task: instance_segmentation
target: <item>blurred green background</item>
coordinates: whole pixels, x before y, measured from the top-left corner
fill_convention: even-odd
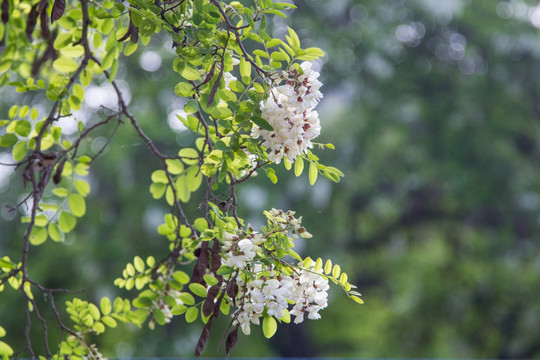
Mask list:
[[[360,307],[334,288],[321,320],[280,327],[275,337],[267,342],[257,330],[249,337],[241,336],[232,356],[361,357],[540,358],[540,117],[540,6],[538,1],[454,0],[298,0],[298,9],[287,19],[273,19],[274,36],[284,36],[288,24],[297,30],[303,45],[323,47],[327,55],[317,65],[321,72],[324,97],[318,108],[323,129],[320,142],[333,142],[337,150],[318,152],[324,164],[336,165],[347,175],[338,185],[321,178],[312,188],[305,177],[296,178],[279,167],[277,186],[261,176],[240,186],[241,214],[255,226],[262,222],[262,208],[295,209],[314,238],[301,244],[303,254],[333,259],[342,265],[367,302]],[[168,207],[150,198],[150,172],[160,167],[128,124],[124,124],[103,156],[93,164],[90,179],[92,189],[87,215],[62,246],[51,242],[32,249],[30,274],[47,286],[86,290],[82,296],[95,301],[104,296],[126,295],[111,283],[136,254],[164,255],[167,241],[155,231]],[[184,103],[171,91],[179,79],[171,75],[171,44],[156,39],[119,69],[122,87],[131,95],[130,107],[147,133],[165,150],[172,153],[193,140],[174,117]],[[189,326],[180,318],[152,332],[122,325],[96,340],[108,357],[191,356],[202,326]],[[19,173],[10,176],[8,167],[0,167],[0,254],[19,259],[24,228],[7,206],[15,204],[23,191]],[[22,347],[23,311],[19,294],[9,290],[0,297],[0,319],[14,348]],[[114,106],[107,83],[87,89],[84,110],[75,116],[89,124],[108,112],[99,105]],[[228,322],[222,318],[202,356],[216,357],[219,340]],[[87,152],[96,153],[112,131],[109,127],[85,144]],[[18,96],[4,90],[0,96],[2,115]],[[66,118],[63,127],[74,130],[75,120]],[[9,153],[0,153],[0,162],[11,162]],[[196,202],[189,206],[191,214],[196,217]],[[33,329],[37,345],[41,331]],[[62,335],[53,330],[53,340]]]

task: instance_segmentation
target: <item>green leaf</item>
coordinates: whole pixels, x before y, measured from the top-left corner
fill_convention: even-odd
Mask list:
[[[71,213],[77,217],[83,217],[86,212],[86,205],[84,197],[78,194],[71,194],[68,201]]]
[[[76,223],[76,218],[71,213],[64,211],[62,212],[61,212],[59,217],[58,220],[58,224],[60,228],[64,233],[68,233],[75,227]]]
[[[179,271],[175,271],[173,274],[174,279],[178,281],[178,282],[182,284],[186,284],[189,283],[190,279],[189,275],[184,272],[185,271],[177,270]]]
[[[187,305],[193,305],[195,304],[195,300],[193,296],[191,294],[187,293],[183,292],[185,293],[181,293],[179,297],[182,302]]]
[[[275,174],[275,170],[272,168],[266,168],[265,171],[266,176],[268,177],[273,184],[276,184],[278,180],[277,176]]]
[[[192,96],[194,92],[194,88],[193,87],[190,83],[184,82],[180,82],[175,86],[174,90],[176,94],[182,97],[190,97]]]
[[[0,146],[5,147],[10,147],[17,143],[18,139],[16,135],[9,133],[11,134],[6,134],[2,136],[0,136]]]
[[[145,268],[145,264],[143,260],[139,256],[135,256],[134,259],[134,263],[135,269],[139,272],[143,272]]]
[[[191,323],[195,321],[197,319],[198,315],[199,312],[197,307],[191,307],[185,312],[186,322]]]
[[[310,163],[309,172],[309,179],[310,185],[314,185],[316,181],[318,176],[318,172],[317,167],[315,164],[316,163]]]
[[[240,69],[240,73],[242,77],[248,77],[248,79],[251,75],[251,65],[248,61],[247,62],[243,56],[240,60],[239,69]]]
[[[61,242],[62,240],[63,234],[61,233],[59,228],[57,224],[50,222],[48,226],[48,234],[51,239],[56,242]]]
[[[99,320],[101,316],[101,314],[98,308],[95,304],[89,303],[88,305],[88,309],[89,313],[92,317],[95,320]]]
[[[263,320],[263,326],[262,324],[263,329],[263,333],[266,338],[270,338],[274,335],[277,330],[277,323],[275,319],[273,317],[266,315]]]
[[[164,194],[168,185],[161,183],[152,183],[150,186],[150,194],[151,192],[153,198],[156,199],[160,199]]]
[[[79,64],[74,60],[70,58],[62,57],[60,57],[53,62],[53,65],[54,69],[62,73],[70,73],[76,70],[79,66]]]
[[[102,314],[104,315],[108,315],[111,313],[112,309],[111,303],[109,298],[107,297],[103,297],[100,302],[100,306]]]
[[[202,284],[196,283],[191,283],[190,285],[189,283],[189,288],[192,292],[195,295],[205,298],[207,294],[206,286],[205,288]]]
[[[193,99],[192,99],[188,101],[184,107],[184,111],[186,114],[190,114],[195,113],[199,110],[199,106],[197,101]]]
[[[217,275],[227,275],[233,273],[235,270],[229,266],[223,265],[216,271]]]
[[[101,318],[101,321],[106,325],[111,328],[113,328],[117,327],[117,323],[115,319],[110,316],[105,316]]]
[[[90,186],[87,181],[79,179],[80,180],[75,180],[75,187],[78,192],[81,196],[85,196],[89,194],[90,190]]]
[[[208,285],[213,286],[217,284],[218,284],[218,279],[214,276],[211,274],[205,274],[203,277],[204,280]]]
[[[255,116],[251,117],[251,119],[255,124],[263,129],[270,131],[274,130],[273,129],[273,128],[267,121],[262,118],[257,116]]]
[[[295,162],[295,165],[294,172],[297,177],[301,175],[303,171],[304,167],[304,163],[303,159],[304,158],[298,157]]]
[[[23,120],[20,120],[16,121],[15,129],[15,133],[18,135],[25,137],[29,135],[32,127],[29,121]]]
[[[178,69],[181,76],[188,80],[194,81],[199,79],[200,78],[200,74],[198,69],[190,63],[182,62],[179,67]]]
[[[196,149],[190,148],[183,148],[179,151],[178,155],[186,165],[193,165],[198,164],[199,160],[199,154]]]
[[[329,259],[328,259],[325,264],[324,268],[324,272],[325,274],[329,274],[332,270],[332,261]]]
[[[277,61],[284,61],[288,63],[290,61],[290,57],[283,51],[276,51],[272,53],[271,54],[271,59]]]
[[[48,236],[48,232],[47,229],[42,227],[38,228],[39,227],[34,227],[32,230],[29,241],[32,245],[37,246],[42,244],[46,241]]]
[[[168,184],[168,182],[169,182],[166,174],[164,170],[155,170],[151,175],[151,179],[153,183],[157,183]]]
[[[183,314],[187,311],[188,307],[184,305],[178,304],[171,308],[171,313],[176,316],[179,315]]]
[[[0,355],[3,356],[8,357],[13,355],[13,349],[6,343],[2,341],[0,341]]]
[[[17,143],[13,146],[12,151],[12,156],[14,160],[15,161],[19,161],[23,160],[26,155],[28,150],[26,141],[25,141]]]

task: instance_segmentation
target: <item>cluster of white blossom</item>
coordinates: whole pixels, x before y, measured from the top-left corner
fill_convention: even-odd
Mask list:
[[[323,95],[319,90],[322,84],[318,81],[319,73],[311,69],[312,63],[304,61],[301,65],[303,75],[294,68],[287,72],[283,71],[276,76],[275,81],[276,85],[270,88],[268,98],[260,104],[262,112],[262,118],[272,126],[273,130],[269,131],[257,126],[252,127],[251,135],[254,139],[262,135],[263,141],[262,145],[270,150],[268,157],[272,162],[279,163],[284,155],[291,163],[300,155],[304,153],[313,146],[311,140],[318,136],[321,129],[318,114],[314,109]],[[277,85],[284,81],[284,85]]]
[[[295,323],[303,322],[305,312],[309,319],[320,319],[319,311],[327,306],[327,300],[328,280],[311,269],[298,269],[291,275],[278,274],[271,268],[261,264],[256,264],[252,269],[254,273],[265,273],[263,275],[246,283],[238,276],[237,283],[240,290],[238,297],[241,307],[234,313],[235,321],[246,335],[251,333],[250,324],[259,325],[264,313],[277,319],[282,319],[287,313],[289,304],[294,304],[290,314],[295,316]]]
[[[265,235],[255,232],[250,228],[249,232],[224,233],[222,252],[223,260],[222,264],[238,270],[234,278],[239,289],[234,302],[239,305],[233,316],[235,325],[239,325],[243,332],[247,335],[251,332],[251,324],[259,325],[263,316],[271,316],[279,320],[287,318],[291,315],[295,316],[294,322],[299,323],[303,321],[306,313],[309,319],[320,319],[319,311],[327,306],[328,279],[321,275],[322,269],[315,271],[315,266],[305,267],[303,263],[299,263],[297,267],[289,267],[291,271],[283,272],[267,261],[262,260],[280,244],[273,241],[273,236],[278,238],[291,233],[294,238],[298,235],[307,238],[312,237],[301,224],[301,218],[294,218],[295,212],[272,209],[264,212],[269,224],[262,229]],[[290,304],[292,308],[289,313]]]
[[[247,263],[253,260],[260,248],[258,245],[262,243],[264,239],[262,235],[258,233],[254,233],[243,236],[239,235],[233,235],[228,233],[224,233],[224,243],[222,249],[224,253],[223,258],[223,264],[227,266],[241,269],[245,268]]]

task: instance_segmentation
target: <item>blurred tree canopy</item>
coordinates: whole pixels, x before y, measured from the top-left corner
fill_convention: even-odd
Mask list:
[[[270,187],[264,176],[238,190],[252,224],[261,223],[260,210],[268,207],[293,208],[303,214],[306,227],[318,236],[303,245],[316,255],[338,259],[363,294],[367,304],[359,308],[336,296],[319,322],[281,327],[272,342],[264,343],[260,337],[241,338],[232,356],[433,357],[533,358],[540,356],[540,305],[536,299],[540,291],[540,142],[540,7],[535,1],[397,0],[327,0],[301,2],[288,20],[274,20],[273,37],[284,37],[291,22],[304,44],[316,44],[327,52],[320,65],[325,97],[320,105],[323,138],[336,144],[336,152],[326,152],[320,159],[334,162],[346,175],[340,184],[321,181],[311,188],[285,172],[279,175],[281,187]],[[85,287],[89,298],[116,294],[108,275],[121,273],[124,264],[139,252],[159,252],[160,236],[154,232],[166,210],[151,200],[147,184],[135,180],[139,173],[147,173],[156,167],[133,131],[120,131],[105,155],[93,164],[91,202],[99,205],[88,209],[85,220],[60,253],[52,243],[36,250],[43,259],[31,272],[38,274],[62,264],[51,278],[38,279],[49,286]],[[174,113],[183,107],[169,90],[175,85],[165,65],[171,62],[170,43],[151,42],[136,60],[129,57],[127,67],[137,69],[135,78],[121,68],[117,76],[134,101],[131,106],[154,139],[173,149],[192,140],[174,119]],[[153,332],[122,328],[99,340],[104,353],[112,357],[190,355],[200,331],[174,322]],[[1,255],[19,252],[19,245],[5,240],[22,236],[14,215],[5,206],[15,204],[22,187],[19,177],[0,167]],[[8,333],[21,327],[14,316],[21,305],[4,297],[0,317]],[[86,108],[106,104],[107,97],[98,86],[87,90]],[[112,129],[106,129],[87,146],[98,151]],[[1,96],[4,115],[15,94],[3,92]],[[177,131],[176,143],[168,143],[164,134],[172,129]],[[207,356],[215,355],[216,345],[204,351]],[[0,161],[10,161],[10,155],[0,154]]]

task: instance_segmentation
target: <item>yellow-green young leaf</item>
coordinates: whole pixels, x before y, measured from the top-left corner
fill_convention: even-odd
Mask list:
[[[346,273],[342,273],[339,279],[339,282],[343,285],[345,285],[347,283],[348,277]]]
[[[271,54],[271,59],[277,61],[283,61],[288,62],[290,61],[290,57],[283,51],[276,51],[272,53]]]
[[[326,262],[324,269],[324,273],[327,274],[329,274],[332,270],[332,262],[329,258]]]
[[[27,151],[27,145],[26,141],[25,141],[17,143],[13,146],[12,150],[12,154],[13,160],[17,162],[23,160],[26,155]]]
[[[290,315],[289,311],[287,309],[283,309],[282,312],[282,316],[281,321],[285,323],[290,323],[291,318]]]
[[[190,285],[189,283],[189,288],[193,294],[197,295],[197,296],[205,298],[207,294],[207,292],[206,287],[201,284],[197,283],[191,283]]]
[[[93,72],[86,68],[82,71],[81,71],[79,79],[80,79],[81,84],[85,87],[86,87],[90,84],[92,80]]]
[[[135,269],[133,265],[134,264],[128,263],[126,267],[127,274],[130,276],[134,276],[135,274]]]
[[[190,83],[184,82],[180,82],[175,86],[174,91],[178,96],[184,97],[188,97],[192,96],[194,92],[194,88],[193,87]]]
[[[265,316],[263,320],[263,333],[266,338],[270,338],[274,335],[277,330],[277,323],[275,319],[273,317],[269,316]]]
[[[188,80],[194,81],[199,79],[200,75],[199,71],[196,67],[189,63],[181,63],[178,69],[181,76]]]
[[[317,179],[318,173],[317,167],[314,163],[310,163],[309,172],[309,179],[310,185],[314,185]]]
[[[6,358],[13,355],[13,350],[9,345],[2,341],[0,341],[0,355],[5,357]]]
[[[153,183],[169,184],[168,183],[168,179],[166,174],[164,170],[155,170],[151,175],[151,179]]]
[[[48,228],[48,234],[51,239],[56,242],[61,242],[62,240],[62,236],[63,234],[61,233],[59,228],[57,224],[55,223],[49,223]]]
[[[190,279],[189,275],[183,271],[179,270],[177,272],[176,270],[173,274],[174,279],[178,281],[179,283],[184,284],[185,284],[189,283]]]
[[[100,306],[102,314],[104,315],[108,315],[111,313],[112,309],[111,303],[108,297],[103,297],[100,302]]]
[[[182,302],[187,305],[193,305],[195,304],[195,300],[193,296],[191,294],[187,293],[181,293],[179,297]]]
[[[152,256],[148,256],[146,260],[146,264],[150,267],[153,267],[155,264],[155,258]]]
[[[58,224],[60,228],[64,233],[68,233],[75,227],[76,223],[76,218],[72,214],[65,211],[62,211],[58,219]]]
[[[266,175],[270,180],[273,184],[276,184],[278,180],[277,176],[275,174],[275,170],[272,168],[266,168],[265,171]]]
[[[185,203],[189,202],[191,193],[189,190],[187,183],[186,177],[187,176],[183,175],[178,177],[175,183],[175,187],[177,194],[178,199]]]
[[[228,315],[230,311],[230,303],[227,301],[223,299],[220,305],[220,310],[224,315]]]
[[[302,173],[304,168],[304,163],[303,158],[299,157],[298,157],[295,162],[295,169],[294,167],[295,176],[299,177]]]
[[[85,215],[86,209],[85,198],[78,194],[71,194],[68,201],[71,212],[77,217],[81,217]]]
[[[292,28],[288,27],[289,38],[288,36],[287,39],[291,47],[296,50],[300,48],[300,42],[299,38],[296,33]]]
[[[189,100],[184,107],[184,111],[186,114],[190,114],[195,113],[199,110],[199,106],[197,102],[198,101],[191,99],[193,100]]]
[[[100,312],[98,308],[95,304],[90,303],[89,305],[88,303],[88,309],[89,313],[92,317],[95,320],[99,320],[101,316]]]
[[[286,159],[288,158],[283,158],[283,162],[284,166],[287,170],[290,170],[292,168],[292,164]]]
[[[90,190],[90,186],[87,181],[78,179],[80,180],[78,180],[75,181],[75,187],[78,192],[81,196],[85,196],[89,194]]]
[[[340,267],[337,263],[336,266],[335,264],[332,271],[332,275],[334,278],[338,278],[339,274],[340,276],[341,271]]]
[[[139,272],[143,272],[145,267],[145,264],[143,260],[139,256],[135,256],[134,259],[134,263],[135,269]]]
[[[125,47],[124,50],[124,54],[125,56],[129,56],[134,53],[137,49],[138,44],[130,42],[128,42]]]
[[[313,260],[309,257],[308,257],[304,259],[303,263],[303,267],[306,268],[310,268],[313,263]]]
[[[191,323],[195,321],[197,319],[198,315],[199,312],[197,307],[191,307],[185,312],[186,322]]]
[[[122,299],[119,297],[117,297],[114,302],[113,305],[113,309],[114,313],[118,313],[122,312],[124,304],[123,299]]]
[[[95,322],[93,326],[93,328],[97,334],[99,334],[105,332],[105,326],[100,322]]]
[[[351,299],[356,302],[360,304],[362,304],[365,302],[362,299],[356,296],[351,296]]]
[[[47,229],[42,227],[40,228],[34,227],[32,230],[30,237],[30,243],[35,246],[41,245],[42,244],[47,240],[48,234]]]
[[[167,169],[170,174],[176,175],[181,174],[184,170],[184,166],[182,162],[178,159],[166,159]]]
[[[193,192],[197,190],[200,186],[202,182],[203,179],[202,174],[198,166],[191,166],[188,170],[186,176],[187,185],[189,190],[189,191]]]
[[[176,315],[180,315],[185,313],[187,311],[188,307],[184,305],[176,304],[178,305],[174,305],[171,309],[171,313],[176,316]]]
[[[322,271],[323,262],[324,261],[320,258],[318,258],[315,263],[314,271],[319,272],[321,269]]]
[[[209,285],[212,286],[217,284],[218,283],[218,279],[214,276],[211,274],[207,274],[203,276],[204,281]]]
[[[242,77],[247,77],[249,78],[251,74],[251,64],[242,57],[240,61],[239,67],[240,69],[240,73]]]
[[[111,328],[113,328],[117,327],[117,323],[115,319],[110,316],[105,316],[101,318],[101,321],[106,325]]]
[[[199,154],[196,149],[190,148],[183,148],[179,151],[178,155],[186,165],[193,165],[198,164],[199,158]]]
[[[5,329],[1,326],[0,327],[0,337],[4,337],[6,334],[6,333]]]
[[[74,60],[70,58],[62,57],[60,57],[53,62],[53,65],[54,69],[62,73],[69,73],[75,71],[79,66],[79,64]]]

